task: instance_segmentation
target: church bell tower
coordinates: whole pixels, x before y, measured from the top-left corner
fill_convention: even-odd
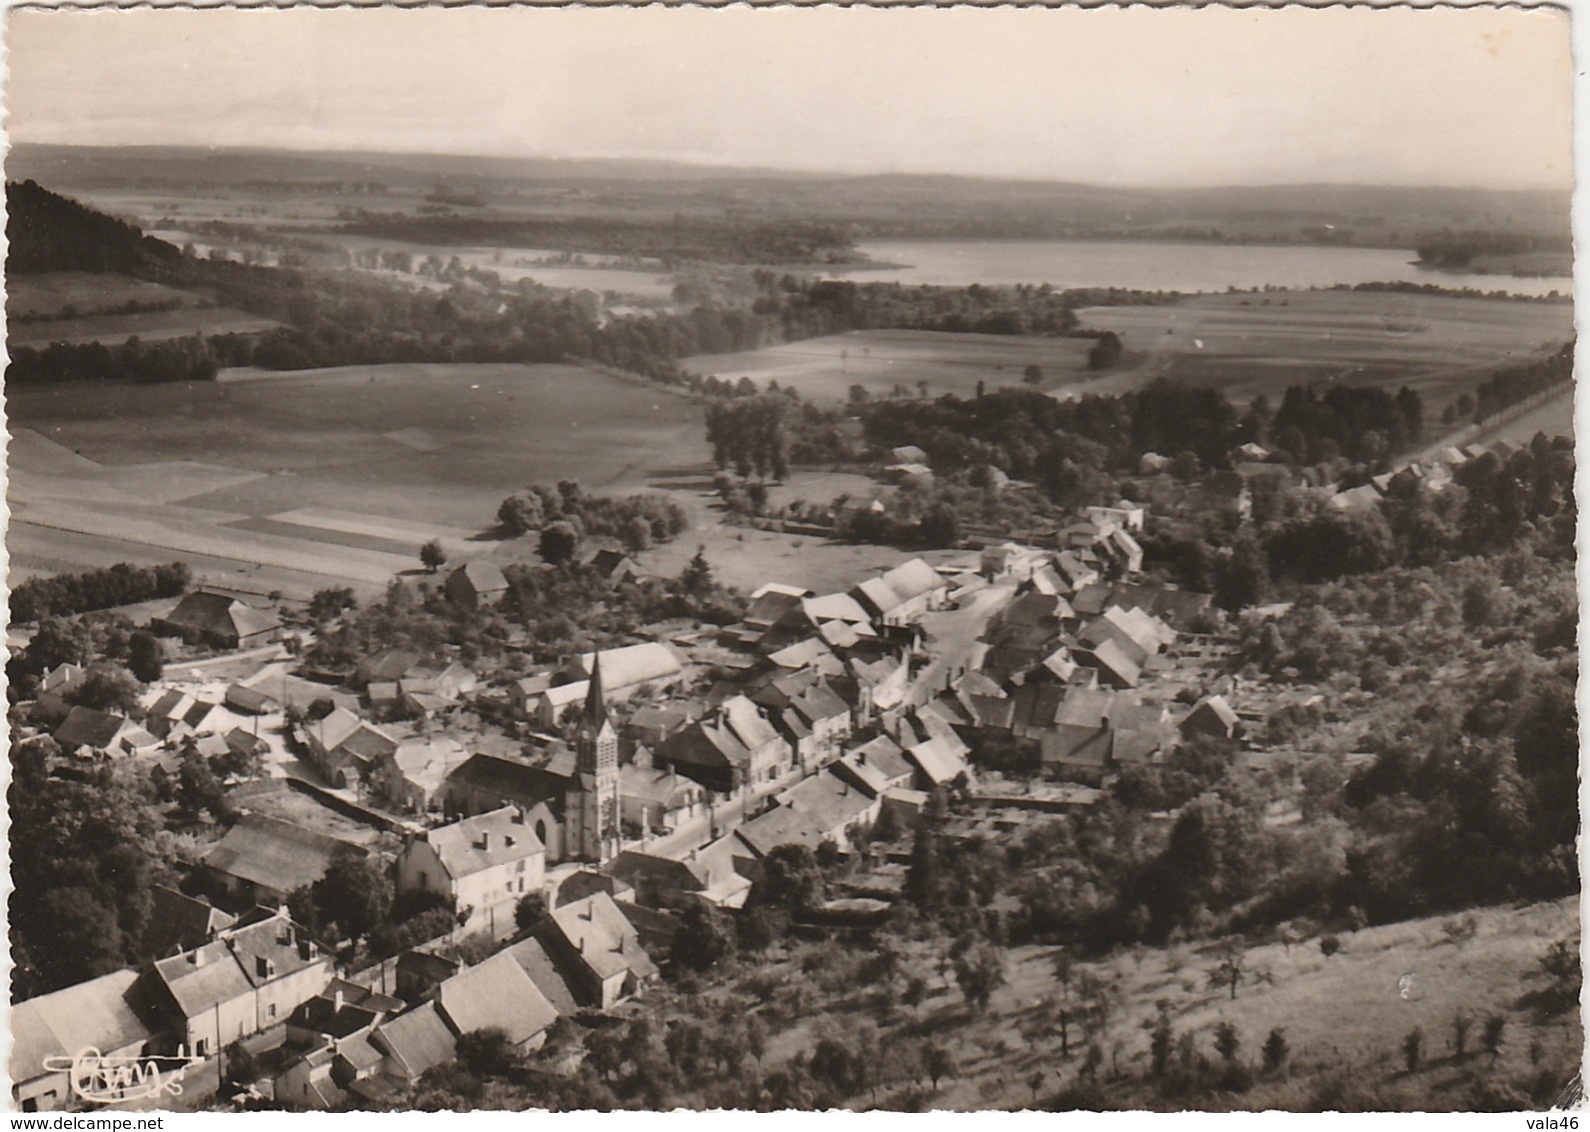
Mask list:
[[[606,709],[599,652],[593,658],[590,681],[583,714],[575,734],[576,772],[576,797],[570,798],[567,808],[574,819],[572,855],[587,861],[603,862],[618,854],[620,833],[620,791],[617,735]]]

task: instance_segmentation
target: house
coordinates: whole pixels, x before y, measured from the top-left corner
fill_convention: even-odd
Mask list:
[[[1025,582],[1031,579],[1036,571],[1045,564],[1047,555],[1039,549],[1010,542],[983,548],[979,557],[979,573],[988,580],[1010,580]]]
[[[581,1007],[568,981],[568,977],[548,953],[539,939],[531,936],[505,949],[503,953],[512,956],[540,992],[560,1015],[571,1015],[580,1011]]]
[[[320,879],[336,856],[347,852],[363,856],[366,851],[355,845],[265,814],[245,814],[210,850],[201,863],[204,872],[234,906],[274,905],[282,904],[293,891]]]
[[[399,742],[386,732],[343,707],[336,707],[322,719],[305,723],[302,728],[309,762],[326,781],[339,788],[345,788],[375,765],[381,758],[394,752]]]
[[[1124,609],[1118,606],[1112,606],[1078,632],[1078,639],[1084,646],[1095,647],[1112,640],[1119,645],[1127,657],[1140,668],[1163,648],[1174,642],[1176,633],[1158,619],[1138,608]]]
[[[490,1027],[502,1029],[511,1045],[520,1050],[536,1049],[544,1042],[546,1033],[558,1016],[557,1011],[535,985],[514,957],[505,953],[499,953],[476,965],[465,968],[438,986],[433,1000],[441,1017],[457,1037]]]
[[[775,729],[756,704],[744,695],[735,695],[718,706],[718,715],[721,722],[748,753],[747,781],[752,783],[773,781],[787,774],[793,767],[793,752],[787,740]]]
[[[375,759],[369,776],[373,790],[403,812],[416,814],[440,807],[441,793],[448,774],[468,758],[460,744],[449,738],[403,740],[392,750]]]
[[[622,551],[604,548],[598,550],[591,557],[589,564],[596,573],[613,584],[632,583],[642,580],[645,576],[635,561]]]
[[[548,686],[524,696],[523,715],[536,726],[544,730],[556,729],[561,723],[565,712],[584,702],[590,687],[590,681],[584,679],[573,682]]]
[[[885,655],[871,662],[854,656],[845,662],[845,676],[835,683],[840,686],[849,685],[855,695],[844,697],[853,701],[855,718],[864,723],[871,721],[877,713],[891,711],[897,708],[905,701],[909,683],[909,660],[904,651]]]
[[[90,1048],[106,1059],[143,1056],[153,1036],[152,1024],[157,1024],[138,971],[122,970],[12,1005],[10,1012],[11,1052],[9,1067],[14,1111],[35,1112],[85,1108],[85,1102],[71,1089],[72,1059]]]
[[[941,605],[948,592],[948,582],[923,560],[918,557],[893,568],[879,577],[866,580],[852,589],[849,594],[869,615],[870,619],[879,624],[898,626],[914,623],[926,612]]]
[[[187,594],[169,614],[151,621],[151,630],[158,635],[178,637],[189,643],[234,650],[258,647],[277,640],[280,633],[280,622],[273,614],[246,604],[236,598],[202,590]]]
[[[471,609],[498,604],[508,592],[508,583],[501,569],[492,562],[477,559],[466,563],[451,571],[443,584],[443,591],[450,602],[465,608]]]
[[[928,455],[921,447],[913,445],[907,445],[892,448],[891,453],[892,462],[904,464],[910,463],[921,464],[929,463]]]
[[[621,736],[631,742],[653,748],[660,744],[669,736],[688,724],[693,716],[687,705],[675,702],[663,705],[642,707],[633,714],[621,730]]]
[[[258,716],[272,713],[280,709],[280,704],[270,695],[262,691],[234,683],[228,685],[223,698],[223,704],[233,711],[241,714]]]
[[[319,1044],[320,1039],[327,1037],[340,1039],[371,1028],[386,1017],[404,1010],[406,1005],[402,999],[389,996],[354,982],[338,977],[332,979],[318,994],[302,1003],[288,1016],[286,1038],[289,1044],[307,1048]]]
[[[1141,504],[1123,500],[1113,505],[1092,505],[1084,508],[1083,513],[1091,521],[1101,526],[1111,525],[1127,531],[1140,533],[1144,530],[1146,510]]]
[[[73,707],[53,734],[54,739],[64,753],[100,752],[112,756],[132,756],[152,753],[160,747],[160,741],[140,725],[123,716],[85,707]]]
[[[157,885],[151,889],[152,904],[145,935],[145,949],[148,954],[162,957],[199,947],[215,938],[220,931],[233,925],[237,918],[199,898],[190,897],[168,887]]]
[[[806,638],[769,654],[767,660],[777,668],[793,671],[812,667],[824,676],[836,676],[844,672],[844,665],[824,640],[815,636]]]
[[[419,654],[404,649],[388,648],[379,651],[361,660],[355,667],[355,682],[362,687],[375,683],[389,683],[394,684],[420,666],[422,659]]]
[[[145,710],[144,726],[151,733],[175,745],[187,737],[213,733],[231,722],[232,717],[221,705],[209,703],[177,689],[168,689],[159,695]]]
[[[1231,739],[1237,736],[1241,728],[1241,720],[1222,695],[1213,695],[1199,700],[1179,724],[1180,735],[1188,739],[1201,735],[1223,739]]]
[[[747,860],[754,862],[764,859],[782,845],[801,845],[816,852],[826,839],[824,834],[806,814],[781,804],[736,828],[732,836],[748,851]],[[760,876],[753,867],[752,872]]]
[[[636,931],[608,894],[599,892],[551,911],[535,932],[550,954],[574,973],[571,985],[582,1001],[604,1010],[639,993],[657,974],[657,968],[641,946]]]
[[[88,671],[83,667],[66,661],[44,673],[40,680],[31,717],[35,723],[58,723],[66,718],[73,706],[66,699],[82,686],[88,676]]]
[[[653,767],[649,755],[642,764],[633,762],[620,767],[620,804],[621,820],[628,836],[661,835],[673,832],[681,823],[706,811],[706,790],[698,783],[673,771]]]
[[[910,785],[916,770],[895,740],[886,735],[881,735],[850,751],[832,767],[835,773],[844,774],[847,767],[865,767],[868,773],[867,782],[875,778],[882,780],[885,790]],[[857,784],[865,786],[862,780],[857,779]]]
[[[655,767],[674,771],[691,779],[710,790],[730,795],[751,779],[751,754],[733,733],[720,712],[713,716],[699,719],[669,737],[653,751],[652,760]]]
[[[459,914],[470,909],[466,930],[484,930],[498,938],[513,931],[515,905],[526,895],[540,894],[545,882],[546,848],[520,808],[511,805],[429,830],[407,843],[396,860],[396,888],[398,893],[430,893],[444,897]]]
[[[1080,616],[1090,618],[1099,616],[1112,605],[1127,610],[1139,609],[1161,620],[1170,628],[1182,632],[1191,631],[1195,624],[1207,616],[1211,602],[1210,595],[1168,586],[1094,582],[1082,588],[1072,597],[1072,605]]]
[[[1100,682],[1119,689],[1135,688],[1140,681],[1142,673],[1141,666],[1133,661],[1131,657],[1117,640],[1110,637],[1091,647],[1078,646],[1071,652],[1076,661],[1095,670]]]
[[[855,786],[850,777],[834,773],[830,770],[811,776],[779,795],[781,805],[801,815],[822,840],[830,842],[843,851],[851,849],[851,835],[875,822],[881,811],[880,791],[875,792]]]
[[[936,736],[905,747],[903,752],[906,759],[914,765],[918,772],[918,780],[925,789],[950,785],[963,775],[971,780],[971,771],[963,755],[957,752],[952,744],[943,737]]]
[[[215,940],[177,956],[155,960],[146,982],[157,1010],[164,1015],[168,1032],[197,1057],[212,1057],[225,1046],[283,1023],[293,1010],[322,991],[333,978],[333,956],[324,952],[282,909],[274,914],[263,911],[221,932]]]
[[[380,1071],[403,1083],[412,1085],[429,1069],[453,1060],[456,1053],[456,1037],[441,1016],[434,1002],[427,1002],[415,1008],[381,1022],[370,1034],[370,1043],[386,1056]]]
[[[635,902],[644,907],[675,909],[683,908],[697,900],[711,885],[710,867],[704,868],[695,861],[696,852],[692,851],[684,860],[633,851],[623,851],[608,865],[608,872],[633,890]]]
[[[531,828],[545,847],[550,860],[562,860],[562,827],[566,796],[574,768],[572,758],[560,765],[534,766],[522,761],[485,753],[477,753],[448,775],[442,789],[442,809],[449,814],[474,815],[513,805],[524,811]]]
[[[450,956],[411,949],[400,954],[394,969],[394,988],[398,996],[410,1004],[433,999],[436,987],[462,969],[462,962]]]

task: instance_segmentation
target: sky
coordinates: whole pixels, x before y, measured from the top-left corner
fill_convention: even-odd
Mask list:
[[[1572,184],[1569,20],[1563,12],[1478,9],[905,9],[655,7],[626,9],[383,9],[10,11],[6,24],[8,136],[14,141],[98,145],[173,144],[534,156],[653,158],[818,171],[940,173],[1148,186],[1323,182],[1567,189]]]

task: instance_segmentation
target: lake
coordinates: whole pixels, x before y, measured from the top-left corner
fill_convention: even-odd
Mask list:
[[[1528,278],[1435,271],[1415,267],[1411,250],[1374,248],[1133,241],[988,240],[881,240],[858,243],[858,251],[879,262],[909,266],[845,271],[840,275],[856,281],[885,281],[938,286],[1049,284],[1057,289],[1108,287],[1154,291],[1215,292],[1273,287],[1299,289],[1371,282],[1409,282],[1529,295],[1571,294],[1572,280],[1565,277]]]

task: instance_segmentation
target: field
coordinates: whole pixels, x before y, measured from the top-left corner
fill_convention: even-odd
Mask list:
[[[1174,306],[1091,307],[1079,312],[1085,326],[1119,333],[1128,352],[1144,355],[1138,365],[1063,392],[1119,392],[1160,376],[1222,389],[1239,404],[1263,393],[1276,405],[1287,386],[1295,383],[1337,381],[1353,385],[1412,386],[1424,396],[1427,414],[1437,420],[1442,409],[1497,368],[1541,356],[1574,334],[1571,305],[1391,293],[1322,291],[1204,296]]]
[[[845,400],[852,385],[859,384],[873,395],[887,395],[898,384],[918,395],[920,382],[927,382],[929,397],[952,393],[965,397],[974,396],[980,381],[990,390],[1022,384],[1027,365],[1038,364],[1045,377],[1040,389],[1084,379],[1091,340],[1082,339],[886,330],[853,332],[736,354],[699,356],[682,362],[687,371],[734,381],[745,375],[762,386],[772,380],[814,399]]]
[[[149,340],[205,334],[246,333],[272,329],[276,322],[231,309],[213,306],[204,295],[118,275],[62,272],[19,276],[8,281],[5,309],[12,320],[8,327],[8,341],[14,346],[41,346],[56,342],[81,344],[98,341],[116,345],[133,336]],[[176,309],[128,313],[115,310],[129,302],[142,304],[177,303]]]
[[[103,384],[13,390],[9,399],[12,568],[26,574],[182,557],[218,583],[299,597],[327,585],[350,583],[369,593],[401,571],[416,569],[419,544],[439,537],[452,559],[517,550],[481,538],[503,497],[530,482],[577,479],[591,490],[637,492],[656,474],[669,481],[705,453],[700,408],[691,399],[572,366],[371,366],[289,374],[227,373],[217,384],[131,386]]]

